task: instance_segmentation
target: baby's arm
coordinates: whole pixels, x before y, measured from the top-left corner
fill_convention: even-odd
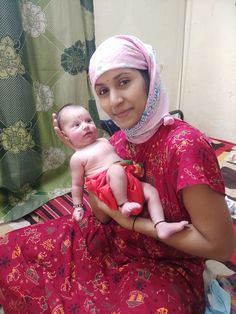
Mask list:
[[[70,163],[70,167],[72,179],[72,195],[74,211],[73,216],[78,222],[82,217],[83,215],[83,199],[84,179],[85,173],[83,164],[80,158],[79,157],[77,151],[72,157]]]

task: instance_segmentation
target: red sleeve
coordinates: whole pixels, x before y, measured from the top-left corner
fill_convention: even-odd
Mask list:
[[[112,145],[115,149],[117,154],[122,158],[120,159],[128,159],[126,151],[127,139],[126,141],[125,135],[123,131],[119,131],[112,135],[109,140]]]
[[[184,188],[190,186],[197,184],[207,184],[211,189],[223,194],[225,193],[225,189],[223,180],[219,166],[218,161],[216,157],[213,149],[205,136],[197,130],[193,129],[188,129],[190,130],[180,132],[180,134],[174,138],[175,142],[172,141],[171,150],[171,159],[178,170],[175,174],[175,179],[176,191],[179,191]]]

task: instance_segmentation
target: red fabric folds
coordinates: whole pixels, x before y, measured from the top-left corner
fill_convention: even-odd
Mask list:
[[[93,193],[103,202],[110,208],[114,210],[118,210],[118,206],[111,189],[106,179],[107,170],[91,178],[86,178],[85,184],[87,191]],[[144,202],[144,197],[142,185],[137,177],[142,177],[143,171],[141,167],[137,164],[133,164],[129,165],[123,165],[127,176],[127,195],[128,201],[133,202],[137,202],[143,206]],[[136,210],[131,214],[138,215],[142,210],[142,208]]]

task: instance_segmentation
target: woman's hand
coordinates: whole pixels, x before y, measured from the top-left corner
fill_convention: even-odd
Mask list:
[[[97,219],[103,223],[107,223],[112,219],[122,226],[127,229],[131,229],[131,220],[127,217],[122,216],[122,214],[117,210],[111,210],[106,204],[101,201],[92,193],[90,193],[89,196],[89,202],[91,206],[93,212],[97,218]]]
[[[128,217],[124,217],[119,210],[112,210],[102,202],[93,194],[91,193],[89,196],[90,204],[92,208],[93,212],[97,218],[99,220],[103,223],[107,223],[109,222],[111,218],[116,221],[119,225],[126,229],[135,231],[141,233],[145,235],[150,236],[156,239],[157,237],[156,230],[154,229],[154,225],[151,219],[140,217],[136,217],[132,216]]]
[[[111,218],[107,212],[103,210],[103,207],[106,207],[106,205],[100,201],[99,200],[93,193],[89,193],[89,202],[92,210],[97,219],[102,223],[107,223],[109,222]]]
[[[75,150],[75,148],[72,144],[67,136],[62,132],[58,126],[58,123],[56,113],[52,113],[52,122],[54,130],[57,136],[63,143],[64,144],[68,147],[73,150]]]

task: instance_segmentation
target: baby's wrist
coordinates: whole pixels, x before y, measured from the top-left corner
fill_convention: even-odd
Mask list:
[[[77,204],[73,204],[73,208],[76,209],[80,208],[81,209],[85,210],[84,205],[83,203],[79,203]]]

